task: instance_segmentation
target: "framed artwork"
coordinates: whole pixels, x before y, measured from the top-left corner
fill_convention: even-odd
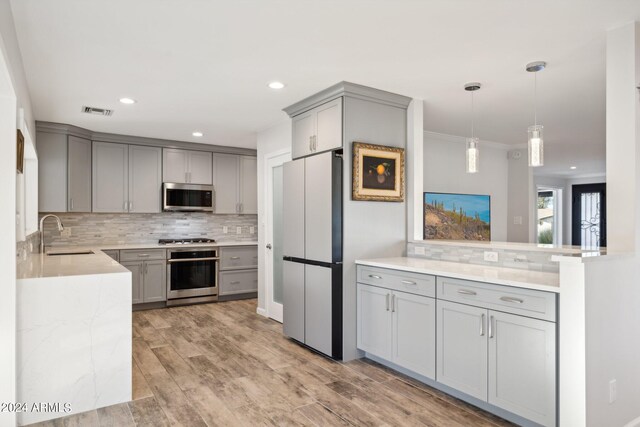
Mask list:
[[[382,146],[357,142],[353,142],[352,199],[360,201],[379,201],[400,202],[404,201],[404,186],[405,164],[403,148]]]
[[[19,128],[17,131],[17,172],[21,174],[24,172],[24,136]]]
[[[491,224],[490,195],[482,195],[424,192],[424,239],[468,240],[491,241]]]

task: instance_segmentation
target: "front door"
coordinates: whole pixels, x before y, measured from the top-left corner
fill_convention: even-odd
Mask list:
[[[602,183],[596,184],[572,185],[572,245],[590,249],[607,246],[606,233],[606,184]]]

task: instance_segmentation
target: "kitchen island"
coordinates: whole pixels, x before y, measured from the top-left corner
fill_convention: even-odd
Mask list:
[[[47,420],[128,401],[132,399],[132,352],[131,273],[100,250],[86,254],[47,255],[33,254],[17,265],[17,401],[26,404],[26,412],[18,413],[18,423],[24,425]]]

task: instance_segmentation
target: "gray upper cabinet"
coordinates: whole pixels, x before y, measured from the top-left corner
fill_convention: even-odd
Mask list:
[[[67,186],[68,196],[68,203],[67,207],[69,212],[91,212],[91,178],[92,144],[90,140],[69,135],[68,138],[68,176]]]
[[[257,214],[257,157],[222,154],[213,154],[213,181],[215,196],[214,213],[221,214]]]
[[[129,155],[128,145],[93,141],[93,157],[92,174],[93,180],[92,184],[93,190],[93,212],[108,213],[115,213],[128,212],[128,153]]]
[[[240,156],[240,213],[247,214],[257,214],[257,158],[249,156]]]
[[[215,196],[214,213],[221,214],[234,214],[238,213],[239,193],[240,189],[239,176],[239,157],[236,155],[220,154],[213,154],[213,181]]]
[[[293,117],[292,122],[293,141],[292,150],[292,156],[294,159],[321,152],[340,148],[342,147],[343,139],[342,133],[343,115],[342,97],[340,97],[307,111]]]
[[[168,148],[163,150],[163,171],[162,178],[163,182],[176,183],[186,183],[208,185],[212,185],[212,154],[208,152],[194,151]]]
[[[58,133],[38,132],[37,137],[38,142],[39,166],[39,212],[91,212],[91,141],[73,136]]]
[[[156,213],[161,211],[162,162],[162,149],[157,147],[129,145],[128,182],[128,187],[129,211],[137,213]]]

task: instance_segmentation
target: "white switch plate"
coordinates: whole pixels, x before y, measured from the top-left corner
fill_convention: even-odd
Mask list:
[[[250,234],[255,234],[255,228],[256,227],[252,226],[250,228]]]
[[[421,246],[416,246],[415,249],[415,254],[418,255],[425,255],[425,248]]]
[[[223,233],[226,234],[228,233],[228,226],[223,226]]]
[[[614,403],[617,399],[617,383],[616,379],[612,379],[609,383],[609,404]]]
[[[237,228],[236,226],[236,232],[237,234],[241,234],[242,232],[242,227],[238,226]]]
[[[491,262],[498,262],[498,252],[486,251],[484,253],[484,261]]]

